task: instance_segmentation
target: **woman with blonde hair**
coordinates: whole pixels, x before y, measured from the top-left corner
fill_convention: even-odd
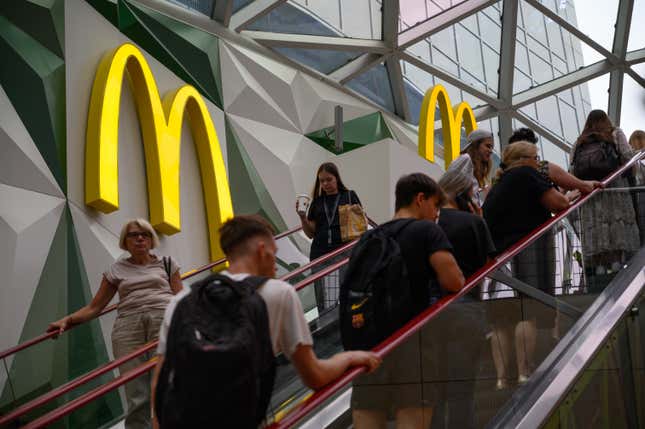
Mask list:
[[[448,169],[456,168],[452,165],[459,165],[465,162],[469,162],[472,166],[472,173],[471,178],[473,190],[473,200],[481,207],[488,191],[490,183],[490,175],[492,167],[492,155],[494,147],[493,134],[489,131],[482,129],[476,129],[467,136],[467,145],[461,150],[461,155],[452,162]]]
[[[115,358],[122,357],[157,339],[165,309],[173,295],[182,290],[182,283],[177,262],[171,257],[159,257],[150,251],[159,245],[159,239],[151,225],[143,219],[134,219],[127,222],[122,228],[119,241],[120,248],[128,252],[119,258],[105,271],[98,291],[90,303],[73,313],[49,325],[47,331],[63,331],[74,325],[96,318],[118,291],[119,301],[117,309],[118,315],[112,330],[112,345]],[[148,428],[151,424],[149,399],[150,395],[150,378],[148,373],[126,383],[125,390],[128,407],[128,413],[125,420],[125,428],[130,429]],[[143,355],[120,366],[120,371],[124,373],[143,363],[151,357]]]
[[[496,174],[497,180],[491,189],[483,207],[483,215],[488,224],[497,252],[501,253],[551,218],[552,214],[566,209],[569,205],[569,200],[555,188],[552,182],[539,172],[539,158],[536,145],[522,140],[507,146],[503,152],[502,161]],[[555,317],[537,317],[544,306],[520,293],[520,301],[522,312],[520,321],[514,320],[505,312],[496,311],[494,306],[491,315],[491,323],[493,331],[491,342],[498,380],[496,386],[500,389],[506,387],[508,378],[506,358],[510,355],[511,345],[511,338],[515,337],[516,360],[518,372],[518,383],[525,383],[534,369],[533,353],[536,345],[537,328],[553,329],[555,325]],[[555,258],[553,233],[546,233],[517,255],[512,262],[513,277],[547,293],[553,293],[555,282]],[[515,326],[514,334],[511,330]]]

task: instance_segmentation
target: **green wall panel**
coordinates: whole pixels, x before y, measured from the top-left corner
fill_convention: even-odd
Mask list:
[[[221,73],[220,71],[218,38],[209,33],[187,25],[144,7],[138,7],[129,2],[133,11],[141,21],[171,55],[190,78],[189,82],[196,86],[199,90],[218,106],[222,107]]]
[[[64,58],[64,4],[63,0],[4,0],[0,2],[0,15],[2,15],[15,25],[20,28],[60,58]]]
[[[107,362],[109,358],[99,323],[97,320],[72,329],[55,340],[48,340],[16,354],[10,369],[11,383],[6,384],[0,400],[0,413],[9,410],[42,394]],[[69,211],[67,208],[61,217],[20,337],[20,343],[43,333],[50,322],[56,320],[88,303],[92,297]],[[60,421],[51,427],[97,427],[122,414],[123,410],[118,393],[112,392]],[[107,374],[57,399],[28,415],[24,421],[28,421],[53,409],[112,378],[112,374]]]
[[[118,7],[118,26],[121,31],[176,74],[183,80],[197,88],[202,94],[219,107],[223,106],[221,94],[221,83],[218,46],[217,38],[213,36],[185,25],[142,7],[138,7],[131,3],[123,0],[119,0]]]
[[[259,214],[269,221],[277,231],[285,231],[287,227],[261,178],[248,154],[236,135],[227,118],[226,126],[229,184],[233,201],[234,213],[239,214]]]
[[[109,357],[99,322],[95,320],[74,328],[73,335],[69,336],[67,356],[68,356],[68,378],[76,378],[92,370],[109,361]],[[92,294],[89,281],[74,229],[70,212],[68,208],[65,213],[67,224],[67,265],[68,269],[67,292],[67,311],[72,312],[92,301]],[[118,393],[114,391],[85,406],[67,417],[70,428],[91,427],[98,427],[113,420],[113,418],[122,414],[122,408]],[[111,374],[107,373],[69,394],[67,400],[75,398],[112,379]]]
[[[344,153],[375,142],[388,138],[393,138],[392,134],[380,112],[376,112],[371,114],[351,120],[347,121],[343,123],[343,151],[340,152],[335,150],[335,130],[333,126],[329,127],[307,134],[306,136],[327,150],[334,153]]]
[[[48,50],[35,39],[14,25],[4,17],[0,15],[0,57],[4,59],[0,71],[0,83],[5,91],[62,190],[66,190],[65,77],[65,69],[63,60]]]
[[[86,0],[91,6],[112,23],[116,27],[118,27],[118,16],[117,5],[116,0]]]

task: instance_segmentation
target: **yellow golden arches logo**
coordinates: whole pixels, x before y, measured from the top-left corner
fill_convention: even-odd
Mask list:
[[[184,113],[188,112],[193,137],[200,166],[210,244],[210,255],[213,260],[223,256],[219,244],[219,225],[234,215],[227,176],[218,138],[209,112],[201,96],[194,87],[186,85],[168,93],[161,101],[150,67],[141,52],[131,44],[124,44],[103,57],[98,69],[93,86],[88,116],[86,141],[85,176],[85,203],[104,213],[109,213],[119,208],[118,170],[118,136],[120,101],[123,78],[126,70],[134,97],[143,136],[151,224],[159,231],[165,234],[173,234],[181,230],[180,214],[179,179],[181,131]]]
[[[427,91],[422,102],[419,125],[418,144],[419,155],[434,163],[434,140],[435,106],[439,103],[440,114],[444,144],[444,157],[446,170],[453,160],[459,156],[460,150],[460,139],[462,122],[465,126],[466,132],[469,133],[476,129],[477,125],[473,110],[467,102],[462,102],[452,107],[447,91],[442,85],[437,85]]]

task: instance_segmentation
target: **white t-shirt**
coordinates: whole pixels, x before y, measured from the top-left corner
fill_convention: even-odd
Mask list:
[[[299,344],[312,346],[313,342],[300,301],[294,287],[280,280],[270,279],[258,289],[259,295],[264,299],[267,309],[272,347],[275,355],[282,353],[290,359]],[[161,355],[165,354],[167,336],[173,313],[179,301],[190,293],[191,289],[187,287],[178,294],[174,296],[166,308],[163,322],[160,329],[157,353]],[[239,282],[250,275],[245,273],[234,274],[225,271],[221,273]]]

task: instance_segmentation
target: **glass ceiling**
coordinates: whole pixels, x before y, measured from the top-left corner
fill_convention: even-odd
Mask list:
[[[517,126],[529,126],[541,134],[541,147],[544,153],[566,163],[569,148],[580,132],[587,114],[593,108],[605,108],[616,124],[620,124],[628,135],[635,129],[645,127],[634,118],[645,118],[645,75],[645,35],[636,24],[645,21],[645,0],[605,0],[600,7],[589,7],[587,0],[365,0],[170,0],[205,14],[264,45],[319,77],[342,84],[350,91],[412,124],[417,124],[423,93],[438,82],[445,85],[454,104],[464,100],[473,106],[481,126],[507,133]],[[215,10],[228,10],[228,17]],[[500,135],[503,142],[509,135]]]

